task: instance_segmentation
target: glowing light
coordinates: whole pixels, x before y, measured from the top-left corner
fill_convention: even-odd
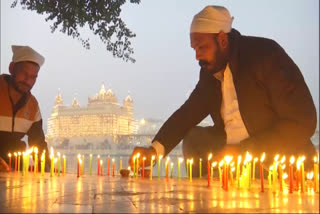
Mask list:
[[[295,160],[294,156],[291,156],[290,161],[291,164],[293,164]]]
[[[260,162],[263,162],[265,158],[265,153],[263,153],[260,159]]]
[[[212,167],[214,167],[218,164],[217,163],[216,161],[212,163]]]
[[[208,160],[209,162],[212,157],[212,153],[210,153],[208,157]]]

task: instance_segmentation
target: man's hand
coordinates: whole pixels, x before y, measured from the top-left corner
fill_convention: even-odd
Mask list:
[[[240,155],[240,144],[226,144],[223,148],[223,149],[218,152],[218,153],[213,155],[213,158],[218,161],[222,160],[226,155],[233,156],[233,158],[237,158],[238,155]]]
[[[8,172],[9,171],[9,167],[5,161],[0,157],[0,172]]]
[[[156,154],[157,156],[155,149],[151,146],[147,148],[143,147],[135,147],[133,151],[129,160],[129,167],[130,165],[132,171],[133,167],[133,159],[134,155],[136,157],[138,153],[140,154],[139,159],[139,166],[142,167],[143,156],[144,158],[145,156],[145,166],[150,166],[150,162],[153,155],[156,159]],[[134,160],[137,161],[137,160],[138,159]]]

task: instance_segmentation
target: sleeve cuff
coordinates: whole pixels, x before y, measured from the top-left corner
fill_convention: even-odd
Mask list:
[[[154,141],[151,146],[155,149],[157,154],[157,158],[162,155],[162,157],[163,157],[165,153],[165,149],[163,145],[157,141]]]

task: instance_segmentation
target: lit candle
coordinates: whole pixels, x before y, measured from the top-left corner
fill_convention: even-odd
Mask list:
[[[264,181],[263,166],[263,162],[265,157],[265,153],[263,153],[260,159],[260,178],[261,192],[264,192]]]
[[[211,175],[211,180],[213,180],[214,174],[214,170],[213,172],[215,165],[216,167],[217,163],[216,161],[212,163],[211,166],[211,173],[210,177]]]
[[[171,161],[171,166],[170,175],[171,179],[173,176],[173,167],[174,163],[172,162]]]
[[[65,175],[66,171],[66,157],[67,156],[63,155],[63,175]]]
[[[26,163],[25,159],[26,159],[25,155],[26,157],[25,152],[23,152],[22,155],[22,176],[26,175],[25,174],[25,161]]]
[[[225,178],[224,184],[224,188],[227,192],[228,190],[228,170],[229,164],[233,158],[232,156],[227,156],[229,155],[225,156],[224,161],[225,159],[224,170],[224,180]]]
[[[277,161],[279,157],[279,155],[277,154],[274,159],[273,166],[272,180],[272,184],[273,192],[276,192],[277,178],[277,163],[278,165]]]
[[[80,175],[80,156],[81,158],[80,154],[78,154],[77,159],[77,176],[79,179]]]
[[[255,180],[255,167],[256,169],[255,164],[258,160],[258,158],[254,158],[253,162],[252,173],[252,180]]]
[[[192,181],[192,171],[193,157],[190,161],[190,165],[189,163],[190,167],[190,177],[189,178],[191,183]]]
[[[166,164],[165,162],[166,175],[166,179],[168,183],[169,173],[169,163],[170,157],[167,157]]]
[[[98,155],[97,158],[97,175],[101,174],[100,173],[100,155]]]
[[[146,157],[143,157],[142,168],[142,179],[144,180],[145,171],[144,167],[145,169],[145,163]]]
[[[150,173],[149,177],[150,175],[150,180],[152,180],[153,174],[153,161],[155,158],[155,156],[153,156],[151,158],[150,169]]]
[[[41,175],[44,176],[44,172],[45,164],[44,166],[45,157],[45,153],[42,153],[41,158]]]
[[[210,187],[210,170],[209,172],[210,168],[210,161],[212,157],[212,153],[210,153],[208,157],[207,164],[207,186]]]
[[[318,173],[319,169],[317,157],[315,155],[314,160],[314,174],[313,172],[314,176],[314,192],[318,193],[319,191],[319,180],[318,175],[319,177]]]
[[[304,168],[304,164],[305,156],[302,156],[301,161],[301,179],[302,187],[301,191],[302,193],[305,192],[305,177]]]
[[[272,164],[269,168],[268,179],[269,187],[271,187],[272,183],[271,184],[271,179],[273,167]]]
[[[108,156],[107,161],[107,174],[109,177],[110,173],[110,156]]]
[[[202,160],[200,157],[199,162],[199,178],[202,178]]]
[[[183,158],[179,158],[178,161],[178,178],[179,182],[181,178],[180,169],[180,165],[183,160]]]
[[[35,165],[34,170],[34,174],[38,173],[39,170],[38,169],[39,164],[38,163],[38,149],[36,146],[34,150],[35,156],[35,162],[34,167]]]
[[[279,171],[279,178],[280,182],[279,180],[280,188],[281,193],[283,190],[283,169],[285,168],[282,168],[286,166],[284,164],[285,160],[285,156],[284,155],[280,162]]]
[[[160,170],[161,164],[161,160],[163,156],[161,154],[158,159],[158,179],[160,179]]]
[[[89,173],[91,177],[92,174],[92,154],[90,154],[90,158],[89,169]]]
[[[103,160],[100,160],[100,175],[103,176]]]
[[[18,172],[20,172],[20,165],[21,159],[20,161],[21,157],[20,159],[21,156],[21,152],[18,152]]]
[[[115,161],[113,157],[112,162],[112,176],[115,176]]]
[[[236,177],[237,187],[240,188],[240,169],[241,159],[241,155],[238,156],[237,166],[236,173]]]
[[[187,158],[186,165],[186,170],[187,174],[186,172],[187,178],[189,178],[189,164],[190,160],[188,159]]]
[[[11,171],[11,153],[8,154],[9,160],[9,171]]]
[[[289,193],[293,193],[293,168],[294,160],[295,162],[294,156],[291,156],[290,160],[289,171]]]
[[[139,172],[139,165],[140,157],[140,153],[137,153],[136,164],[136,178],[138,178]]]
[[[14,170],[16,174],[17,171],[17,154],[18,153],[14,152],[15,160],[15,165]]]
[[[235,167],[230,167],[230,182],[232,186],[233,184],[233,171],[235,171]]]
[[[51,152],[50,156],[51,162],[50,175],[52,178],[54,171],[54,154],[52,146],[51,148]]]
[[[54,158],[54,172],[56,176],[57,174],[57,158]],[[80,171],[80,173],[81,173],[81,172]]]
[[[30,155],[30,160],[31,158],[30,163],[30,172],[33,172],[33,157],[34,156]]]
[[[58,157],[58,169],[57,167],[58,172],[58,176],[60,176],[60,172],[61,164],[60,152],[57,153]]]

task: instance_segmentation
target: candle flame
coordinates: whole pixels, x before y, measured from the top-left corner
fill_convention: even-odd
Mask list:
[[[137,158],[139,158],[140,157],[140,153],[137,153]]]
[[[147,160],[146,159],[146,157],[143,157],[143,161]]]
[[[277,161],[279,157],[279,154],[277,154],[274,159],[274,161]]]
[[[21,152],[18,152],[19,157],[21,154]]]
[[[11,157],[11,153],[9,153],[8,156]]]
[[[241,155],[239,155],[238,158],[238,164],[242,163],[241,162]]]
[[[99,158],[100,158],[100,155],[96,156]]]
[[[265,158],[265,153],[263,153],[260,159],[260,162],[263,162]]]
[[[160,155],[159,157],[160,161],[163,157],[163,155]]]
[[[311,171],[309,175],[310,175],[310,180],[313,179],[314,173],[313,175],[313,171]]]
[[[54,160],[55,164],[57,162],[57,158],[55,158]]]
[[[112,162],[114,162],[114,158],[112,158]]]
[[[288,177],[288,174],[287,173],[283,173],[283,174],[282,178],[285,179],[289,178]]]
[[[291,156],[290,161],[291,164],[293,164],[295,160],[294,156]]]
[[[269,167],[269,171],[272,171],[273,170],[273,166],[272,165]]]
[[[214,167],[218,164],[217,163],[216,161],[212,163],[212,167]]]
[[[77,157],[78,157],[79,160],[81,157],[81,155],[79,153]]]
[[[286,159],[284,155],[280,162],[283,163],[284,163]]]
[[[63,156],[64,160],[66,157],[64,154]]]
[[[171,163],[171,167],[173,167],[174,163],[172,161]]]
[[[183,160],[183,158],[179,158],[179,159],[180,164]]]
[[[14,156],[17,156],[17,154],[18,153],[14,152]]]
[[[257,156],[255,159],[254,157],[254,162],[257,162],[258,160]]]
[[[131,170],[131,167],[129,165],[127,169],[130,170]]]
[[[303,162],[305,160],[305,156],[302,156],[301,158],[301,162]]]
[[[317,157],[315,155],[314,160],[314,162],[317,163]]]
[[[283,171],[286,167],[286,165],[284,163],[282,166]]]
[[[246,156],[245,163],[248,162],[249,162],[253,159],[252,158],[251,154],[247,151]]]
[[[235,171],[235,167],[232,167],[231,170],[232,172]]]
[[[100,164],[102,167],[103,163],[103,160],[100,160]]]
[[[232,156],[227,155],[224,157],[224,161],[225,160],[227,165],[230,163],[233,158]]]
[[[212,153],[210,153],[208,157],[208,160],[209,162],[212,157]]]
[[[41,156],[41,161],[43,161],[44,157],[44,156],[43,152]]]
[[[170,158],[171,157],[167,157],[166,163],[167,162],[169,162]]]
[[[221,167],[223,165],[224,161],[222,159],[219,163],[219,167]]]
[[[57,152],[58,157],[60,157],[60,152]]]
[[[54,154],[53,149],[53,147],[51,147],[50,149],[52,156]]]
[[[155,158],[155,156],[151,156],[153,157],[150,159],[154,160]]]
[[[90,157],[92,157],[92,154],[90,154]]]
[[[34,151],[37,155],[38,151],[38,148],[36,147],[35,146]]]
[[[190,161],[191,166],[193,163],[193,157]]]
[[[234,166],[234,162],[233,161],[230,165],[232,168]]]
[[[301,161],[299,157],[296,163],[296,166],[299,171],[300,167]]]

